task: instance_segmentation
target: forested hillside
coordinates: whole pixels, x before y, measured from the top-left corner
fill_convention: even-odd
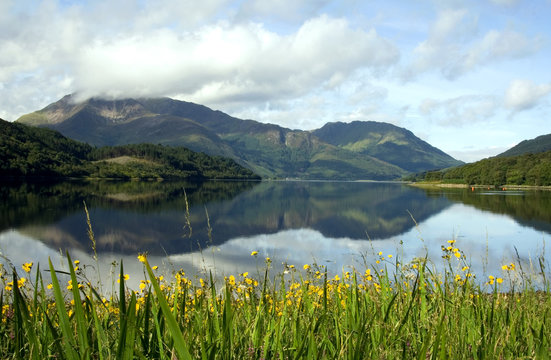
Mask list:
[[[496,156],[499,157],[514,156],[521,155],[529,153],[533,153],[533,154],[542,152],[551,151],[551,134],[543,135],[530,140],[525,140],[508,150]]]
[[[265,178],[285,178],[349,180],[365,179],[378,180],[392,180],[400,178],[408,173],[454,166],[462,163],[421,140],[408,131],[389,124],[370,122],[362,123],[330,125],[316,131],[295,130],[252,120],[242,120],[202,105],[166,98],[107,99],[93,98],[80,102],[75,100],[73,95],[68,95],[42,109],[21,117],[16,121],[29,125],[51,128],[70,138],[97,146],[107,146],[148,143],[185,147],[198,152],[229,157]],[[336,133],[335,126],[339,127],[338,138],[333,137]],[[348,139],[349,135],[354,138],[352,144]]]
[[[258,177],[249,170],[239,165],[233,160],[221,157],[213,157],[181,147],[168,147],[160,145],[144,144],[96,148],[67,138],[55,131],[43,128],[38,128],[16,123],[11,123],[0,119],[0,176],[19,177],[64,177],[119,178],[123,179],[136,178],[155,178],[240,179],[257,179]]]
[[[444,183],[454,183],[472,185],[479,184],[500,186],[505,185],[551,186],[551,151],[534,154],[529,153],[517,156],[503,157],[495,157],[481,160],[477,162],[441,171],[426,172],[415,176],[409,177],[408,180],[419,181],[440,181]]]

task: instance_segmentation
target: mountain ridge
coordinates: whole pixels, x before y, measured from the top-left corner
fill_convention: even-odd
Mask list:
[[[42,109],[21,117],[16,121],[32,125],[52,128],[71,138],[98,146],[131,144],[144,142],[175,146],[183,146],[212,155],[222,155],[230,157],[263,177],[275,178],[331,179],[354,180],[360,179],[383,180],[397,179],[412,171],[429,170],[457,165],[461,162],[422,141],[409,131],[389,124],[370,122],[381,127],[392,126],[393,135],[388,137],[386,143],[360,149],[337,141],[332,143],[323,130],[328,124],[320,129],[310,131],[289,129],[278,125],[262,123],[252,120],[243,120],[202,105],[168,98],[148,98],[109,100],[92,98],[76,104],[74,96],[68,95]],[[403,158],[404,151],[410,155],[425,156],[422,160],[414,161],[408,166],[396,160]],[[350,129],[358,125],[341,123],[340,127]],[[396,143],[398,138],[402,143]]]
[[[98,178],[139,179],[237,179],[258,180],[259,177],[229,158],[216,157],[194,152],[184,147],[169,147],[151,144],[137,144],[121,146],[96,148],[90,145],[67,138],[57,131],[51,129],[35,127],[19,123],[12,123],[0,119],[0,176],[12,178]]]
[[[551,150],[551,134],[547,134],[545,135],[541,135],[533,139],[525,140],[516,145],[502,153],[495,156],[497,157],[502,157],[523,155],[529,153],[535,154]]]

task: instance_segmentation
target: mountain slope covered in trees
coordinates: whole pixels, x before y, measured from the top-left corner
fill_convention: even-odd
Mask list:
[[[181,147],[168,147],[160,145],[144,144],[97,148],[67,138],[56,131],[24,125],[19,123],[11,123],[0,119],[0,176],[19,177],[90,177],[127,179],[132,178],[172,178],[221,179],[225,178],[238,179],[258,179],[256,175],[229,158],[213,157]]]
[[[551,133],[546,135],[542,135],[530,140],[525,140],[508,150],[496,156],[500,157],[515,156],[530,153],[534,154],[549,151],[551,151]]]
[[[551,186],[551,151],[534,154],[529,153],[517,156],[499,157],[494,157],[481,160],[476,162],[453,168],[441,171],[435,171],[427,172],[406,178],[409,180],[418,181],[436,181],[446,183],[453,183],[469,185],[490,185],[494,186],[511,185],[540,186]]]
[[[21,117],[18,122],[55,129],[68,137],[97,146],[139,143],[150,143],[185,147],[212,155],[222,155],[230,157],[263,177],[318,179],[363,179],[384,180],[400,178],[409,172],[435,169],[457,165],[458,161],[429,146],[424,147],[421,152],[410,147],[422,141],[409,132],[408,144],[393,136],[386,136],[386,142],[378,142],[365,151],[337,143],[333,144],[320,138],[323,132],[294,130],[271,124],[266,124],[251,120],[242,120],[197,104],[165,98],[109,100],[94,98],[81,102],[76,102],[73,96],[69,95],[43,109]],[[419,155],[413,165],[404,162],[402,154],[407,151]]]

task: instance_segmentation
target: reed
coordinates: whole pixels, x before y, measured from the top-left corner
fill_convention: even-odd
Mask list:
[[[143,263],[145,276],[138,290],[129,289],[123,263],[119,264],[118,289],[109,299],[103,298],[98,289],[81,276],[76,264],[67,252],[66,258],[69,271],[61,271],[49,263],[46,271],[37,267],[34,279],[27,279],[34,264],[26,263],[20,268],[2,269],[0,339],[0,357],[4,359],[276,359],[372,359],[392,358],[443,359],[546,358],[551,352],[551,298],[549,277],[542,261],[538,270],[521,270],[519,262],[504,264],[501,273],[481,280],[470,272],[463,253],[452,241],[442,245],[442,255],[449,266],[443,272],[437,272],[430,259],[424,258],[402,264],[399,257],[380,253],[377,262],[368,267],[330,276],[324,267],[315,264],[287,265],[282,272],[272,273],[271,259],[266,258],[258,279],[246,273],[226,276],[222,282],[210,274],[193,281],[180,270],[166,277],[156,272],[144,253],[135,260]],[[48,271],[52,283],[44,283],[43,272]]]

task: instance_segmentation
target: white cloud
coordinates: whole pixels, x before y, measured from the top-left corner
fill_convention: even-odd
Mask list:
[[[536,106],[551,92],[551,83],[541,84],[536,84],[532,81],[528,80],[518,80],[518,79],[511,82],[505,94],[504,101],[506,107],[515,111],[527,110]]]
[[[419,106],[419,112],[423,115],[428,117],[438,124],[446,126],[454,126],[459,127],[468,124],[473,124],[486,122],[493,117],[498,107],[498,102],[493,96],[485,95],[466,95],[444,100],[424,99]]]
[[[452,80],[481,66],[508,59],[522,58],[535,53],[543,47],[543,38],[536,36],[531,38],[519,32],[509,28],[502,30],[489,29],[480,39],[476,37],[478,30],[478,18],[469,14],[465,9],[448,9],[439,13],[437,18],[431,28],[428,39],[418,44],[413,51],[413,62],[407,65],[404,74],[405,79],[411,79],[424,72],[438,70],[448,79]]]
[[[341,82],[360,68],[387,68],[397,61],[399,54],[397,49],[373,30],[365,31],[352,28],[346,20],[320,16],[304,23],[294,34],[282,35],[269,31],[260,24],[251,23],[235,25],[225,22],[203,27],[196,31],[180,33],[165,29],[120,39],[98,41],[85,49],[76,60],[76,83],[83,95],[102,94],[112,96],[148,96],[177,94],[191,100],[206,103],[242,102],[248,99],[254,101],[297,97],[327,83],[331,85],[339,77]]]

